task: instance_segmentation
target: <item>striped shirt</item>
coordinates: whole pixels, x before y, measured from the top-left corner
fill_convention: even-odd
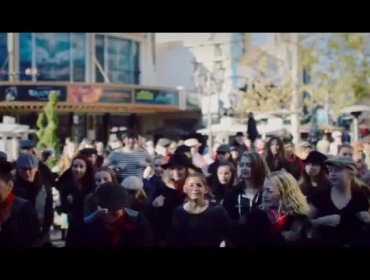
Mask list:
[[[115,169],[116,174],[119,179],[123,179],[129,176],[136,176],[143,179],[143,173],[146,167],[147,166],[141,166],[140,162],[151,163],[151,158],[147,151],[143,149],[135,150],[130,152],[122,150],[121,148],[110,153],[107,159],[108,160],[108,164],[114,171]],[[126,166],[123,168],[119,167],[120,163]]]

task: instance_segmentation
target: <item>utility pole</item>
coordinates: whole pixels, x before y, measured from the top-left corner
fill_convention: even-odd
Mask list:
[[[15,70],[14,43],[15,34],[13,33],[7,33],[7,41],[8,59],[8,73],[10,83],[15,81]]]
[[[292,110],[291,119],[291,131],[293,138],[294,143],[298,144],[300,141],[300,119],[301,107],[299,87],[300,80],[299,77],[300,70],[299,59],[299,45],[298,47],[299,42],[298,33],[291,33],[291,42],[290,47],[292,56],[291,59],[291,69],[292,91],[292,95],[291,112]]]

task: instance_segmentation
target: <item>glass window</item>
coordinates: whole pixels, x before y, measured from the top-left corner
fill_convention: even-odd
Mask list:
[[[44,81],[70,81],[70,62],[71,64],[70,55],[70,33],[35,33],[36,47],[36,56],[37,80]]]
[[[133,74],[134,78],[133,77],[134,84],[139,84],[140,82],[140,44],[139,42],[135,42],[133,46],[133,54],[132,54],[134,62]]]
[[[133,83],[133,77],[131,73],[133,68],[132,53],[132,41],[124,39],[112,37],[108,37],[108,71],[109,77],[111,82],[116,83]]]
[[[7,40],[7,33],[0,33],[0,80],[8,80],[8,59]]]
[[[32,53],[33,49],[32,40],[32,33],[20,33],[19,36],[19,50],[20,54],[19,79],[22,80],[32,80],[32,76],[30,71],[32,68]]]
[[[96,35],[95,42],[95,52],[96,58],[99,63],[104,70],[105,60],[104,50],[105,48],[104,35]],[[96,82],[101,83],[105,82],[104,81],[104,77],[98,67],[96,65],[96,71],[95,69],[96,75]]]
[[[77,82],[81,82],[85,81],[86,63],[87,54],[86,33],[71,33],[71,51],[72,71],[73,81]]]
[[[251,33],[250,39],[251,37],[251,43],[256,46],[258,47],[262,47],[266,45],[267,43],[268,35],[270,34],[266,33]]]
[[[95,48],[97,60],[109,77],[110,82],[115,83],[120,83],[139,84],[139,43],[126,39],[103,35],[97,35],[95,40],[96,44]],[[98,67],[96,67],[96,82],[104,82],[104,78]]]
[[[32,69],[37,70],[36,79],[40,81],[86,81],[85,75],[86,71],[87,47],[86,33],[19,33],[20,68],[20,80],[32,80]]]

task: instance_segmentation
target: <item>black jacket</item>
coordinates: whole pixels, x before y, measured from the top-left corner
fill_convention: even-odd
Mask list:
[[[18,175],[16,175],[13,192],[15,195],[29,201],[36,212],[41,230],[42,233],[49,233],[50,228],[53,223],[54,216],[53,203],[53,198],[51,186],[46,183],[41,177],[40,173],[37,173],[34,182],[28,182],[26,181]]]
[[[109,230],[105,228],[104,222],[95,214],[90,215],[89,217],[85,218],[85,222],[87,233],[85,246],[97,248],[110,248],[139,247],[149,247],[153,244],[151,228],[149,223],[143,215],[136,211],[126,208],[125,211],[125,221],[120,233],[120,241],[116,244],[112,244],[112,234]]]
[[[55,177],[54,175],[46,164],[40,161],[39,160],[39,164],[38,169],[45,183],[50,186],[54,186],[55,184]]]
[[[273,246],[278,247],[291,247],[308,245],[307,234],[311,228],[311,224],[308,217],[303,215],[288,215],[285,222],[280,231],[275,231],[266,212],[259,209],[253,209],[250,214],[247,221],[240,229],[240,234],[238,240],[234,244],[234,246],[243,247],[269,247]],[[297,239],[288,241],[284,238],[283,233],[287,231],[294,231]]]
[[[69,224],[67,237],[66,242],[66,246],[73,247],[80,246],[80,243],[84,241],[85,237],[84,227],[83,225],[85,200],[88,195],[94,190],[95,186],[85,186],[81,190],[77,187],[73,181],[61,186],[60,191],[60,199],[61,203],[60,207],[61,211],[68,215],[68,222]],[[73,198],[72,204],[68,199],[68,196],[72,196]]]
[[[15,196],[15,197],[12,203],[11,210],[10,218],[0,227],[0,247],[31,247],[33,242],[35,241],[39,234],[39,225],[35,211],[31,204],[27,201],[19,197]]]
[[[184,193],[180,194],[179,191],[168,187],[163,183],[159,185],[156,193],[155,198],[161,195],[165,197],[164,201],[164,205],[161,207],[155,207],[151,204],[146,214],[149,221],[152,226],[155,246],[162,246],[168,236],[170,232],[172,220],[172,215],[175,208],[183,203],[185,197]]]
[[[222,204],[225,209],[228,213],[232,221],[240,221],[245,219],[247,215],[251,212],[251,210],[261,204],[262,200],[262,193],[258,192],[255,196],[252,201],[245,196],[244,192],[245,186],[244,182],[240,182],[231,192],[227,193],[224,200]]]
[[[60,191],[61,187],[66,184],[72,181],[73,181],[73,176],[71,168],[69,168],[61,175],[55,184],[56,189]]]

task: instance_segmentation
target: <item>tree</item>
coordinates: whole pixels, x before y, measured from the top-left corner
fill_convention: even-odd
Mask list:
[[[369,62],[370,55],[368,52],[370,45],[370,38],[369,34],[350,33],[327,33],[325,34],[317,34],[317,39],[307,44],[302,46],[306,54],[310,54],[311,57],[306,57],[305,65],[310,68],[311,82],[308,87],[311,97],[309,101],[312,104],[320,104],[327,103],[336,115],[344,107],[352,105],[357,102],[362,102],[369,97]]]
[[[324,34],[300,34],[296,47],[299,54],[297,63],[301,74],[304,69],[309,72],[310,79],[309,83],[304,83],[299,77],[299,83],[296,88],[301,100],[304,94],[309,97],[301,101],[299,110],[303,111],[304,104],[309,109],[316,108],[318,104],[328,104],[334,114],[338,114],[341,108],[369,99],[369,79],[370,69],[369,65],[370,57],[370,34],[348,33],[326,33]],[[243,111],[274,111],[288,108],[292,99],[293,85],[291,70],[292,43],[290,34],[274,34],[278,40],[277,49],[281,50],[287,49],[286,55],[279,55],[279,50],[275,54],[262,49],[258,50],[248,43],[246,55],[242,56],[241,63],[250,69],[251,77],[253,86],[245,91],[243,101]],[[247,34],[245,41],[250,41]],[[273,72],[277,78],[273,77]]]
[[[37,146],[39,148],[50,148],[54,150],[57,156],[59,152],[59,146],[57,136],[56,134],[58,125],[58,118],[57,114],[56,109],[58,98],[56,91],[51,91],[48,98],[48,102],[43,109],[39,114],[37,122],[37,127],[39,128],[37,132],[38,141]],[[55,159],[49,162],[49,165],[53,165],[55,163]]]

